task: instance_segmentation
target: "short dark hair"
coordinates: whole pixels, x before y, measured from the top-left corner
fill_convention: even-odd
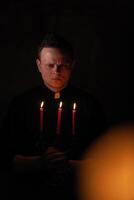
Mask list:
[[[40,55],[41,50],[46,47],[55,48],[59,49],[61,52],[62,53],[67,56],[70,56],[68,57],[72,60],[74,60],[74,51],[72,46],[69,41],[68,41],[60,35],[55,33],[47,33],[42,41],[38,47],[37,52],[37,57],[41,56]]]

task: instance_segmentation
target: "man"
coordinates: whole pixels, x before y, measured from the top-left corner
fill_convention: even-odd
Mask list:
[[[72,86],[70,82],[71,75],[74,67],[74,53],[72,48],[68,41],[55,34],[47,34],[39,47],[36,61],[38,69],[42,76],[43,84],[15,98],[9,107],[9,110],[3,127],[6,145],[4,145],[9,147],[5,149],[5,157],[3,163],[6,164],[8,172],[10,169],[10,184],[14,185],[14,193],[12,186],[11,193],[18,194],[23,191],[22,198],[32,198],[36,196],[38,198],[44,194],[45,198],[52,199],[57,195],[62,199],[69,199],[74,198],[73,179],[75,168],[79,164],[83,154],[92,142],[104,131],[105,127],[104,115],[99,104],[92,96],[81,90]]]

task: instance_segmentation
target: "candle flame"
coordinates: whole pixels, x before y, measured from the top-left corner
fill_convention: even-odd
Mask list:
[[[44,101],[42,101],[40,105],[40,108],[43,108],[44,104]]]
[[[63,107],[62,106],[62,100],[59,105],[59,108]]]
[[[74,103],[73,106],[73,110],[77,109],[76,108],[76,103]]]

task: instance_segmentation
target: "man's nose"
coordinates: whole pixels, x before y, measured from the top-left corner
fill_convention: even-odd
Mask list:
[[[54,67],[54,72],[56,73],[60,72],[61,68],[61,65],[59,64],[55,64]]]

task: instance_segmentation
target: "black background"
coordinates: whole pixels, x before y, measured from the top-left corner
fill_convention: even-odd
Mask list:
[[[0,121],[1,121],[6,110],[9,101],[16,95],[27,89],[31,88],[40,83],[41,79],[36,67],[35,58],[36,47],[43,37],[45,32],[50,31],[55,31],[60,33],[68,39],[73,44],[76,55],[76,67],[74,72],[72,81],[78,86],[87,90],[97,97],[103,106],[109,121],[114,124],[129,119],[133,119],[134,110],[133,99],[133,82],[132,65],[128,61],[128,39],[130,39],[130,31],[128,25],[129,20],[128,17],[131,9],[129,3],[126,1],[112,1],[104,0],[97,1],[93,0],[89,1],[76,0],[68,1],[54,1],[50,0],[44,1],[35,1],[30,2],[25,0],[11,1],[5,1],[1,2],[0,11],[0,95]]]

